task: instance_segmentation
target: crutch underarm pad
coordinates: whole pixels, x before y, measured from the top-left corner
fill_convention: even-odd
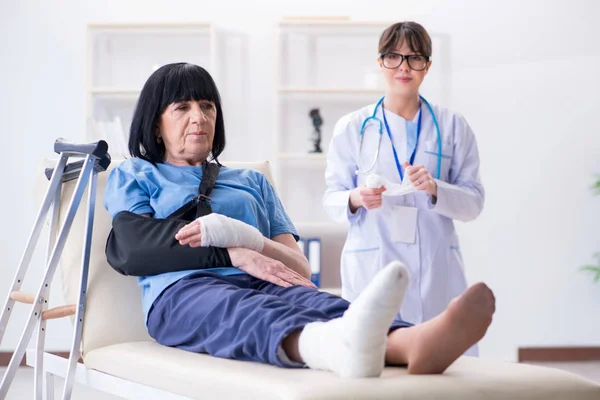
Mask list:
[[[123,275],[136,276],[151,276],[169,272],[232,266],[227,249],[214,247],[201,247],[195,248],[180,245],[174,236],[188,221],[173,219],[155,219],[126,211],[117,214],[113,219],[112,223],[113,227],[108,237],[105,249],[107,260],[111,267]]]
[[[62,138],[57,138],[54,144],[54,151],[59,154],[64,152],[65,153],[70,153],[74,155],[86,155],[88,154],[96,156],[97,158],[101,158],[105,156],[108,150],[108,144],[104,140],[100,140],[97,142],[92,143],[82,144],[71,143]]]

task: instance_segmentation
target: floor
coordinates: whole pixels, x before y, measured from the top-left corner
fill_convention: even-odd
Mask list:
[[[13,381],[7,396],[5,400],[12,400],[33,399],[34,387],[34,378],[33,369],[29,367],[20,367]],[[76,400],[118,400],[120,398],[97,391],[81,385],[75,385],[71,399]],[[64,379],[55,376],[54,383],[55,394],[54,398],[60,400],[63,391]],[[7,367],[0,367],[0,376],[3,376]]]
[[[19,400],[33,397],[33,369],[26,367],[21,367],[16,375],[6,400]],[[562,363],[534,363],[538,365],[563,369],[582,376],[594,381],[600,383],[600,361],[592,362]],[[74,400],[82,399],[89,400],[116,400],[120,398],[90,389],[84,386],[76,385],[72,398]],[[55,399],[61,399],[62,387],[64,380],[60,378],[55,378]],[[0,367],[0,376],[4,375],[5,367]]]

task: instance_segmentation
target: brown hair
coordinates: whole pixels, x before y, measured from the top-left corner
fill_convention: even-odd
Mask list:
[[[385,29],[380,37],[378,49],[380,54],[392,51],[399,46],[401,46],[406,42],[408,46],[413,52],[427,57],[431,57],[432,51],[432,45],[431,38],[423,26],[415,22],[408,21],[396,23]]]

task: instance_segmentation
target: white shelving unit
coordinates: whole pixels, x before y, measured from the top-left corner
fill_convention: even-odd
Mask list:
[[[303,226],[335,226],[327,217],[321,205],[321,200],[325,190],[324,174],[327,150],[335,124],[342,116],[376,100],[383,94],[384,84],[377,62],[377,46],[380,34],[391,23],[381,22],[334,21],[284,21],[279,24],[276,41],[276,60],[274,144],[274,160],[277,184],[282,200],[293,220]],[[317,107],[324,122],[321,128],[321,147],[324,153],[310,153],[314,146],[312,141],[314,129],[308,111]]]
[[[128,155],[127,146],[130,126],[134,108],[144,83],[151,74],[162,65],[175,62],[189,62],[206,68],[216,81],[222,93],[226,92],[220,83],[223,79],[220,72],[229,72],[226,66],[218,67],[223,64],[221,59],[230,44],[224,41],[229,39],[228,33],[218,29],[212,23],[192,23],[188,24],[88,24],[86,105],[87,129],[87,140],[105,139],[109,144],[109,152],[114,156]],[[239,54],[243,47],[238,42],[237,49]],[[224,104],[227,98],[222,95]]]

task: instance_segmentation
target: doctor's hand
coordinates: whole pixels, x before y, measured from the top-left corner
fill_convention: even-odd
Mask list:
[[[437,185],[435,181],[432,177],[427,169],[423,165],[419,165],[411,166],[411,164],[405,161],[404,165],[405,169],[405,173],[408,178],[415,188],[420,191],[426,191],[429,195],[433,196],[437,196]]]
[[[386,189],[384,185],[380,188],[367,188],[366,185],[362,185],[350,191],[350,196],[349,201],[350,209],[353,214],[356,210],[362,206],[368,210],[375,209],[382,205],[382,194]]]
[[[312,282],[286,266],[281,262],[261,254],[255,251],[244,248],[236,247],[227,249],[233,266],[247,273],[256,278],[267,281],[282,287],[288,287],[298,285],[316,289],[316,287]]]

